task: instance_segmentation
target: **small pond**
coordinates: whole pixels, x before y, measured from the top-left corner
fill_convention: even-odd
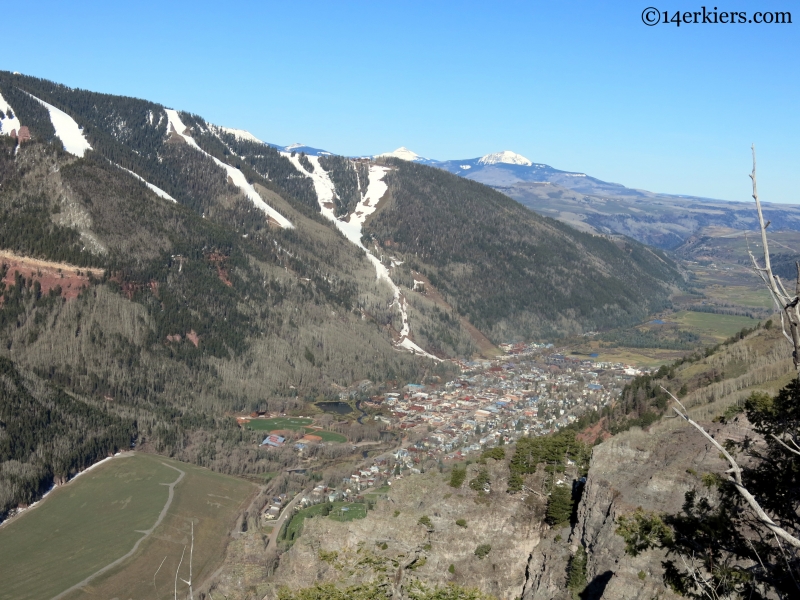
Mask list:
[[[316,406],[325,412],[333,413],[341,415],[345,415],[353,412],[352,408],[349,404],[342,402],[332,402],[320,402],[316,403]]]

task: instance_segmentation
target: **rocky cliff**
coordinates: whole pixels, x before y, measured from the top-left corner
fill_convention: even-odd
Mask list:
[[[577,513],[577,521],[572,529],[547,532],[528,564],[528,583],[523,597],[527,600],[554,600],[572,597],[566,588],[568,562],[581,545],[588,555],[586,571],[588,586],[579,597],[590,599],[616,599],[645,600],[677,597],[664,584],[662,562],[667,556],[662,550],[650,550],[634,558],[625,554],[623,539],[615,533],[617,517],[635,512],[637,507],[658,513],[675,514],[680,513],[686,491],[694,489],[701,495],[713,495],[715,491],[703,485],[702,474],[721,473],[727,468],[716,449],[695,430],[682,421],[667,419],[645,431],[636,428],[608,440],[594,449],[589,473]],[[745,425],[742,421],[727,425],[704,421],[703,426],[718,439],[742,439]],[[702,407],[704,413],[722,412],[729,400]]]

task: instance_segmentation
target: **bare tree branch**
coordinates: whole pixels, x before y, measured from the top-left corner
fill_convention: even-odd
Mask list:
[[[795,585],[800,592],[800,585],[795,577],[794,573],[787,557],[786,553],[780,540],[776,534],[775,539],[777,544],[780,549],[790,575]]]
[[[759,520],[774,533],[796,548],[800,548],[800,540],[775,523],[761,507],[759,503],[743,484],[741,468],[735,460],[724,447],[720,444],[701,426],[690,418],[684,405],[670,392],[665,387],[659,386],[683,409],[683,413],[673,406],[673,410],[682,418],[694,427],[713,445],[718,449],[732,467],[726,472],[739,493],[755,512]]]
[[[771,434],[771,437],[774,439],[782,446],[787,450],[792,453],[796,455],[800,456],[800,451],[793,449],[790,447],[782,440],[777,436],[775,434]],[[793,440],[792,443],[794,444]]]
[[[752,196],[755,200],[760,228],[764,263],[764,267],[760,267],[751,250],[747,249],[755,270],[767,287],[776,306],[780,312],[782,330],[784,335],[794,347],[793,354],[795,369],[800,371],[800,263],[797,264],[798,275],[794,297],[788,293],[778,276],[774,275],[772,271],[766,229],[767,225],[764,220],[760,201],[757,190],[755,146],[752,146],[753,162],[753,169],[751,175],[753,190]]]

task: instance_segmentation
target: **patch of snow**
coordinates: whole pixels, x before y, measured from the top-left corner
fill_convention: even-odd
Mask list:
[[[366,218],[376,210],[378,202],[388,190],[388,186],[383,180],[389,168],[370,164],[367,190],[347,221],[336,217],[333,208],[333,200],[336,194],[335,187],[326,171],[322,167],[317,156],[307,156],[314,167],[313,173],[309,173],[302,167],[297,156],[292,157],[290,153],[282,152],[292,163],[299,172],[312,179],[322,214],[334,223],[347,239],[364,251],[376,270],[377,279],[386,281],[392,289],[394,298],[393,303],[400,311],[403,325],[400,333],[401,339],[395,346],[438,361],[442,360],[423,350],[408,338],[410,334],[406,302],[398,286],[392,281],[387,267],[362,244],[362,228]]]
[[[245,130],[230,128],[219,126],[211,126],[221,131],[232,135],[239,140],[249,141],[254,142],[260,144],[266,144],[262,141],[249,132]]]
[[[235,186],[239,188],[254,205],[276,221],[281,227],[290,229],[294,228],[293,224],[276,210],[267,204],[256,191],[239,169],[226,164],[202,150],[193,138],[185,133],[186,127],[182,122],[177,112],[172,109],[165,109],[168,120],[168,131],[173,132],[181,137],[191,146],[212,159],[218,166],[224,169]]]
[[[285,150],[290,151],[294,149],[304,147],[305,145],[301,143],[295,143],[285,147]]]
[[[173,198],[166,192],[154,185],[148,182],[137,174],[130,170],[115,164],[119,168],[127,172],[137,179],[142,182],[152,191],[158,196],[176,203],[178,202]]]
[[[149,110],[148,113],[148,117],[147,117],[149,125],[151,125],[152,127],[153,121],[153,114],[152,110]]]
[[[466,170],[467,170],[471,169],[471,165],[459,165],[460,168]]]
[[[187,129],[185,125],[182,122],[177,112],[172,109],[164,109],[168,120],[167,129],[168,133],[175,133],[186,141],[186,143],[201,152],[206,154],[199,146],[193,138],[185,133]]]
[[[59,109],[30,94],[27,94],[31,97],[47,108],[56,136],[62,141],[65,150],[69,153],[79,157],[83,157],[86,151],[93,149],[85,137],[82,128],[68,115]]]
[[[404,338],[401,342],[396,345],[399,347],[401,347],[409,351],[413,354],[419,354],[426,357],[434,360],[441,363],[441,359],[425,351],[408,338]]]
[[[423,286],[424,288],[424,281],[414,279],[413,290],[416,290],[419,286]]]
[[[113,459],[115,457],[108,457],[101,460],[91,465],[82,471],[75,474],[69,481],[72,481],[87,472],[104,463]]]
[[[511,151],[506,150],[501,152],[489,154],[482,157],[478,162],[481,164],[488,165],[500,163],[509,164],[528,166],[532,166],[532,162],[528,159]]]
[[[422,157],[414,152],[410,150],[405,147],[401,147],[391,152],[376,155],[376,158],[381,157],[393,157],[408,161],[415,162],[413,161],[427,160]]]
[[[566,173],[565,175],[569,177],[586,177],[586,174],[580,173]]]
[[[17,114],[5,100],[0,93],[0,112],[2,112],[2,119],[0,119],[0,134],[5,135],[10,135],[11,131],[15,129],[18,134],[21,124],[17,115]],[[9,118],[6,113],[10,110],[14,116],[13,118]]]

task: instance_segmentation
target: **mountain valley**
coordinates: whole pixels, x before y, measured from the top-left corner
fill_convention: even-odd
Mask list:
[[[132,596],[261,599],[387,598],[392,600],[630,598],[675,597],[679,579],[663,565],[680,551],[662,541],[632,555],[618,528],[637,508],[679,527],[689,493],[721,507],[725,466],[715,449],[681,419],[667,420],[676,395],[692,418],[721,440],[764,447],[752,399],[775,394],[797,377],[768,294],[753,273],[748,252],[760,244],[748,235],[758,221],[751,205],[650,193],[532,162],[510,150],[454,162],[423,159],[406,148],[371,157],[343,157],[305,145],[280,146],[156,102],[77,89],[4,70],[0,75],[0,555],[13,556],[12,539],[29,539],[37,515],[71,510],[65,498],[92,497],[98,507],[97,542],[83,541],[46,592],[64,588],[65,599],[128,593]],[[791,278],[800,245],[800,208],[765,204],[776,273]],[[153,535],[127,557],[109,541],[114,527]],[[108,556],[123,562],[106,572],[103,553],[80,553],[91,544],[109,544]],[[175,489],[178,512],[154,520]],[[182,463],[191,471],[186,482],[170,478]],[[164,494],[134,492],[140,479]],[[124,482],[102,502],[103,495],[113,479]],[[122,510],[130,505],[140,512],[128,522]]]

